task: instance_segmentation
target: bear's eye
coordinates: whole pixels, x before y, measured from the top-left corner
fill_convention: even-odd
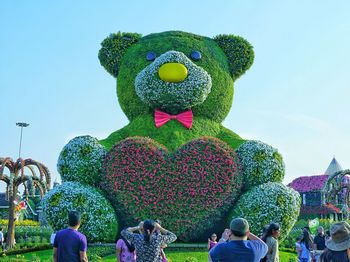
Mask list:
[[[192,51],[190,55],[191,59],[193,59],[195,61],[199,61],[201,58],[201,53],[198,51]]]
[[[147,53],[146,57],[147,61],[151,61],[155,60],[156,56],[157,56],[155,52],[153,51],[151,51]]]

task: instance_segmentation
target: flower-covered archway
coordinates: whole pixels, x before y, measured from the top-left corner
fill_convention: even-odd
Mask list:
[[[322,191],[323,204],[332,204],[336,206],[340,207],[343,215],[345,219],[349,217],[350,193],[350,169],[341,171],[337,172],[329,176],[325,185]]]

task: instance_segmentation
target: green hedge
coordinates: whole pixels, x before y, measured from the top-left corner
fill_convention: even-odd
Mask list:
[[[39,251],[48,249],[52,249],[52,248],[51,244],[34,244],[32,245],[29,244],[25,245],[16,245],[16,247],[6,252],[0,252],[0,257],[5,255],[7,256],[21,254],[27,253],[35,251]]]

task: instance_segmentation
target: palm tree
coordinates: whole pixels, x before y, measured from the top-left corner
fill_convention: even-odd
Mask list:
[[[10,248],[14,246],[15,221],[15,199],[17,195],[18,189],[20,185],[23,185],[25,190],[24,194],[28,196],[27,182],[31,181],[34,186],[40,190],[40,196],[42,197],[50,188],[51,179],[49,170],[46,166],[34,160],[30,159],[25,159],[19,158],[15,163],[11,158],[7,157],[8,158],[0,158],[0,181],[4,181],[6,184],[6,195],[9,202],[9,220],[8,227],[6,245]],[[24,173],[25,169],[29,169],[30,175]],[[4,174],[5,169],[9,170],[9,174]],[[35,169],[39,170],[39,176],[36,175]]]

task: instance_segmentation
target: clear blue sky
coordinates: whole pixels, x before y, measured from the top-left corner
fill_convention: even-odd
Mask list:
[[[18,155],[20,129],[14,124],[21,120],[31,124],[24,130],[22,156],[43,162],[48,166],[54,179],[57,177],[56,162],[61,149],[74,136],[87,134],[102,138],[126,125],[128,121],[118,105],[115,91],[116,81],[100,66],[97,56],[101,41],[112,32],[120,31],[146,34],[170,30],[181,30],[209,36],[225,33],[243,36],[254,45],[256,59],[250,70],[235,83],[235,98],[230,114],[223,124],[245,138],[259,139],[279,149],[286,164],[286,183],[301,175],[312,175],[324,173],[334,154],[343,168],[350,168],[350,122],[349,111],[350,86],[349,82],[350,64],[350,1],[342,1],[171,1],[5,1],[0,1],[0,95],[1,125],[0,156],[10,156],[15,159]]]

